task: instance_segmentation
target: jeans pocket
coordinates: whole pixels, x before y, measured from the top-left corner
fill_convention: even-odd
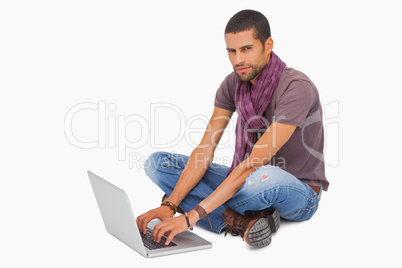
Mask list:
[[[318,208],[319,199],[317,198],[313,198],[308,201],[306,206],[286,215],[282,215],[280,216],[288,220],[295,221],[304,221],[308,220],[314,215]]]

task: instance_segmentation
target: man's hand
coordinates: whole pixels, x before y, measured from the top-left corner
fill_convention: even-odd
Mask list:
[[[162,236],[165,235],[167,236],[166,245],[169,245],[175,235],[185,231],[189,228],[185,216],[177,217],[166,219],[154,227],[152,236],[155,242],[160,243]],[[188,214],[190,226],[194,226],[199,219],[198,213],[194,211],[190,211]]]
[[[162,206],[155,209],[149,211],[137,217],[136,221],[139,229],[142,233],[146,234],[147,230],[146,228],[148,223],[154,219],[158,219],[163,222],[165,220],[173,217],[174,212],[173,211],[170,207],[166,206]]]

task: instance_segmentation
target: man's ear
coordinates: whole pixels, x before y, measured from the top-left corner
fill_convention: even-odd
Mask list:
[[[270,36],[265,42],[265,48],[269,54],[270,52],[271,54],[271,52],[273,49],[274,42],[272,38]]]

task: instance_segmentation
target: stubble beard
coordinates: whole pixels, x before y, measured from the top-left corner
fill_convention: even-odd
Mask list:
[[[240,80],[244,82],[253,80],[255,78],[261,73],[265,66],[244,65],[251,68],[250,69],[249,73],[239,74],[236,70],[236,68],[240,67],[244,67],[242,66],[235,66],[234,69],[236,74],[239,78]]]

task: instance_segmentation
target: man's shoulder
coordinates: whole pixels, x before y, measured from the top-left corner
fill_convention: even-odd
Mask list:
[[[228,74],[224,80],[225,83],[226,81],[226,85],[231,88],[235,88],[237,83],[237,76],[235,72],[233,70],[232,72]]]
[[[304,73],[298,70],[289,67],[285,67],[283,71],[279,81],[277,90],[280,91],[277,93],[281,94],[293,88],[298,88],[300,93],[304,91],[310,91],[317,92],[317,90],[315,86],[309,77]],[[300,90],[303,89],[305,90]]]
[[[228,74],[221,84],[216,93],[215,100],[215,107],[222,108],[230,111],[234,111],[236,110],[235,103],[235,91],[237,80],[235,72],[231,72],[233,73]]]
[[[290,67],[285,67],[283,71],[281,76],[280,81],[282,80],[285,82],[290,83],[296,81],[307,81],[311,83],[311,81],[309,77],[307,75],[300,71]]]

